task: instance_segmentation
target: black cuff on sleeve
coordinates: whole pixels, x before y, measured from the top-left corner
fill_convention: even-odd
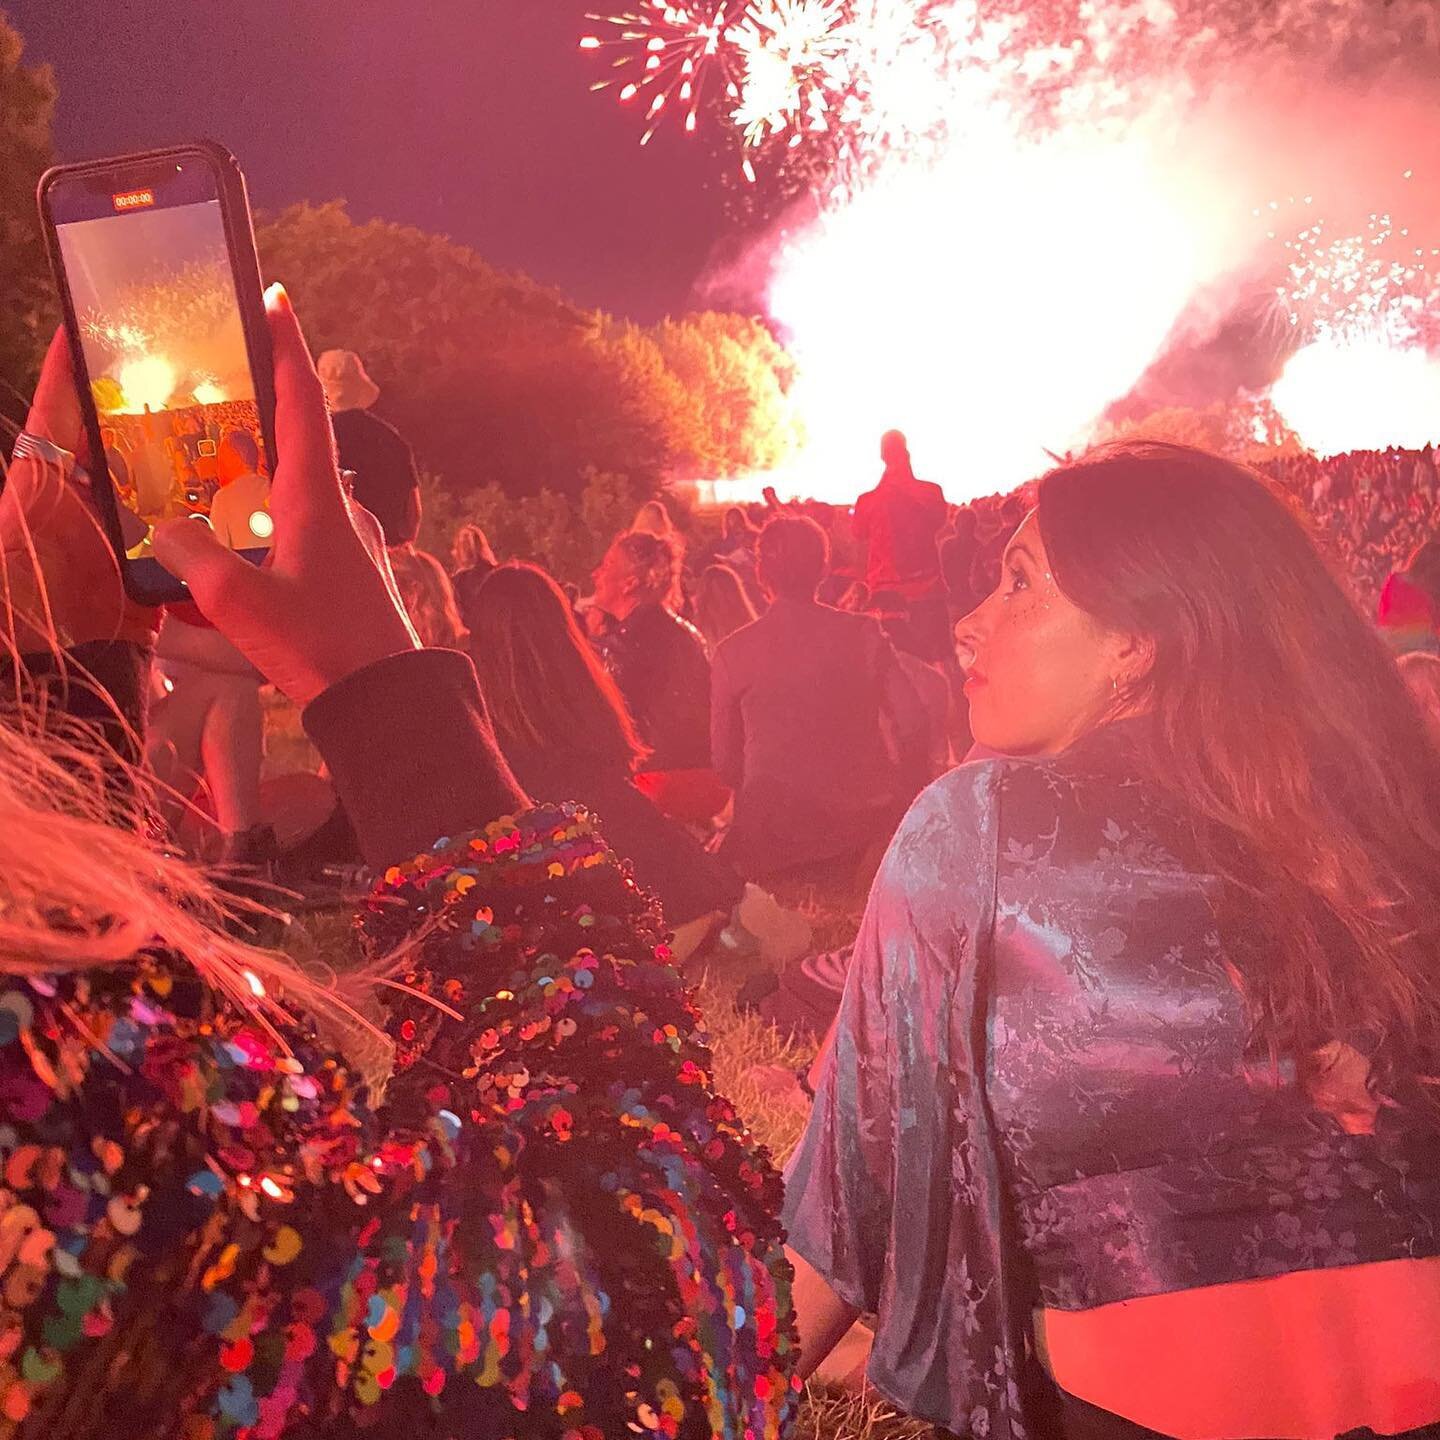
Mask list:
[[[470,658],[456,651],[428,650],[401,653],[373,663],[325,690],[303,710],[303,726],[328,765],[367,862],[376,869],[421,852],[440,838],[460,834],[529,804],[496,745]]]

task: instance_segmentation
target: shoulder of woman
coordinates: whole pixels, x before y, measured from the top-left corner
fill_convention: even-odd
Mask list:
[[[948,885],[967,878],[977,862],[983,861],[987,851],[993,852],[996,836],[999,789],[1011,762],[1000,758],[971,761],[930,782],[913,803],[894,836],[886,862],[887,870],[902,869],[911,883],[928,877],[938,884]]]

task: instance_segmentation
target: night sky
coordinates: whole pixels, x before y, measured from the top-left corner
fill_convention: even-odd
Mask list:
[[[583,0],[155,0],[0,0],[27,43],[26,60],[52,63],[60,89],[54,136],[61,159],[79,159],[206,136],[221,141],[240,158],[257,209],[344,197],[356,219],[381,218],[417,225],[470,245],[493,263],[526,271],[581,302],[647,320],[685,307],[713,249],[727,232],[721,161],[696,138],[662,133],[645,151],[637,146],[641,117],[588,88],[604,63],[576,48],[588,6]]]

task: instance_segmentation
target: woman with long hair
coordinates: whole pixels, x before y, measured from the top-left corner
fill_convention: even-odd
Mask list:
[[[870,1375],[896,1403],[955,1432],[978,1436],[1180,1437],[1184,1440],[1440,1433],[1440,755],[1383,645],[1340,589],[1290,510],[1249,470],[1185,447],[1153,444],[1103,449],[1051,472],[1005,553],[999,588],[956,627],[976,740],[1007,757],[964,765],[926,790],[897,834],[870,899],[809,1128],[790,1172],[786,1219],[796,1260],[803,1370],[812,1369],[856,1310],[879,1312]]]
[[[438,558],[412,546],[391,549],[389,558],[402,603],[421,642],[426,647],[461,649],[464,641],[464,627],[458,610],[452,581]]]
[[[700,576],[695,590],[694,613],[695,623],[713,652],[720,642],[757,618],[757,613],[746,592],[739,575],[728,565],[717,563],[707,566]]]
[[[665,816],[633,785],[632,772],[647,754],[618,689],[579,630],[563,592],[544,570],[513,562],[494,570],[465,600],[472,655],[499,745],[525,790],[536,799],[575,798],[601,818],[609,844],[633,862],[637,882],[657,895],[667,919],[682,930],[729,913],[742,896],[743,884],[730,867],[707,853],[688,832]]]
[[[793,1408],[793,1336],[777,1221],[778,1179],[709,1080],[709,1060],[678,977],[659,952],[660,921],[578,806],[531,807],[496,750],[468,658],[418,646],[386,572],[379,528],[351,508],[340,483],[322,390],[288,301],[277,287],[268,297],[277,396],[273,563],[257,570],[184,520],[157,529],[155,555],[186,582],[201,611],[295,703],[330,768],[378,881],[361,914],[366,986],[381,983],[383,1031],[283,958],[226,936],[236,905],[147,838],[143,777],[135,777],[153,616],[125,603],[113,557],[85,502],[78,406],[63,343],[54,346],[0,505],[5,611],[14,625],[0,751],[0,1428],[7,1440],[388,1435],[562,1437],[656,1432],[679,1437],[779,1436]]]
[[[476,567],[486,573],[499,563],[488,538],[482,527],[474,523],[467,523],[460,526],[453,537],[451,549],[452,560],[451,575]]]

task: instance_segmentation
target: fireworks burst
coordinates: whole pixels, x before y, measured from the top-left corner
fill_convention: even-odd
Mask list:
[[[853,498],[878,434],[895,425],[908,429],[918,458],[958,497],[1021,482],[1045,466],[1043,450],[1084,446],[1104,412],[1149,378],[1157,360],[1225,333],[1226,314],[1273,298],[1268,318],[1284,340],[1268,358],[1293,357],[1273,396],[1303,439],[1357,437],[1382,408],[1373,395],[1377,375],[1395,399],[1383,421],[1396,435],[1433,426],[1440,411],[1430,354],[1440,354],[1435,216],[1431,211],[1365,188],[1410,162],[1435,173],[1440,153],[1424,128],[1437,78],[1422,62],[1440,40],[1440,8],[1431,0],[1386,0],[1383,25],[1368,0],[1338,0],[1320,16],[1312,0],[1242,5],[1227,0],[747,0],[671,5],[624,0],[632,7],[582,44],[612,51],[621,99],[648,103],[646,140],[683,94],[685,122],[728,125],[750,179],[764,157],[811,190],[813,218],[764,236],[744,270],[766,276],[765,306],[799,366],[792,400],[811,441],[792,474],[763,479],[790,493]],[[1283,204],[1252,205],[1322,173],[1346,206],[1375,208],[1368,227],[1337,205],[1287,222]],[[1224,384],[1228,356],[1197,382]]]
[[[1347,339],[1363,337],[1401,346],[1414,341],[1434,287],[1427,263],[1440,249],[1413,245],[1409,227],[1397,227],[1389,212],[1374,212],[1363,232],[1330,238],[1323,217],[1283,243],[1290,256],[1286,281],[1277,287],[1277,298],[1292,327],[1303,328],[1316,339]]]
[[[611,15],[589,14],[586,18],[612,33],[586,35],[580,43],[582,49],[610,53],[612,74],[590,87],[596,91],[616,88],[620,102],[645,101],[646,126],[640,143],[648,145],[668,112],[683,111],[683,129],[693,133],[708,89],[720,88],[733,101],[740,97],[734,78],[735,54],[728,38],[727,12],[737,8],[735,0],[707,0],[703,3],[667,4],[660,0],[640,0],[639,8]]]
[[[910,128],[909,116],[933,112],[934,88],[944,74],[946,27],[955,23],[955,10],[932,0],[728,0],[676,5],[647,0],[639,8],[615,14],[586,16],[606,31],[583,36],[580,48],[610,54],[612,74],[592,84],[592,91],[615,90],[621,103],[642,102],[646,112],[641,144],[649,143],[668,113],[682,113],[684,130],[694,132],[708,97],[716,99],[715,113],[738,131],[744,175],[753,182],[757,156],[776,143],[792,150],[812,134],[841,134],[846,151],[865,150],[897,139]]]
[[[789,144],[800,144],[805,133],[829,130],[833,106],[853,82],[852,64],[856,51],[854,32],[843,0],[752,0],[743,19],[729,34],[743,65],[739,100],[732,117],[749,148],[758,149],[770,139],[789,132]]]

